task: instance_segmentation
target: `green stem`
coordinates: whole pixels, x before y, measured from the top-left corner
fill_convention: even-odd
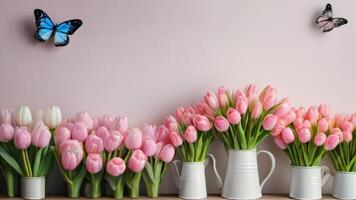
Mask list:
[[[80,194],[80,192],[81,184],[77,184],[74,182],[70,182],[72,183],[67,183],[67,187],[68,197],[71,198],[79,198]]]
[[[101,196],[101,185],[100,183],[102,182],[98,181],[91,181],[90,184],[90,197],[93,198],[100,198]]]
[[[7,196],[10,197],[15,197],[17,192],[18,180],[16,174],[10,170],[6,170],[5,175],[7,190]]]
[[[133,173],[133,176],[131,180],[127,180],[130,182],[128,189],[127,187],[128,191],[128,196],[131,198],[138,198],[139,196],[139,189],[140,181],[142,174],[142,172],[140,172],[136,173],[130,172]]]
[[[28,168],[27,161],[25,153],[25,150],[22,150],[21,152],[23,164],[25,169],[25,175],[28,177],[30,177],[29,169]]]

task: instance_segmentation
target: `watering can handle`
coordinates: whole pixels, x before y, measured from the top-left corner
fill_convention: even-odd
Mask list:
[[[207,158],[211,160],[213,168],[213,170],[215,174],[218,186],[219,191],[222,188],[223,184],[223,182],[217,170],[216,165],[216,161],[213,155],[212,154],[208,154],[207,157]]]
[[[180,163],[181,165],[181,160],[174,160],[172,163],[174,167],[173,169],[175,170],[173,174],[176,174],[176,176],[173,175],[173,179],[175,183],[175,184],[179,189],[180,187],[180,181],[181,177],[178,167],[177,163]]]
[[[329,173],[329,168],[326,166],[321,166],[322,180],[322,186],[324,186],[328,181],[331,176],[330,171]]]
[[[259,155],[260,153],[264,153],[266,154],[270,157],[271,161],[271,168],[265,179],[261,182],[261,192],[264,185],[270,177],[272,174],[275,168],[275,159],[272,153],[268,151],[263,150],[261,151],[260,151],[256,154]]]

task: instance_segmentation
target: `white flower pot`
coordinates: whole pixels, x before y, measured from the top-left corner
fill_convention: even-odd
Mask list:
[[[21,197],[23,197],[25,199],[44,199],[45,197],[45,177],[22,177],[21,180]]]
[[[330,175],[328,167],[324,166],[318,167],[306,167],[292,166],[292,174],[291,181],[289,197],[297,199],[322,199],[322,187],[326,184],[328,180],[331,175]]]
[[[345,172],[337,171],[335,176],[334,177],[332,196],[339,199],[356,199],[356,187],[355,189],[356,183],[356,172]]]
[[[228,150],[228,160],[222,192],[222,197],[230,199],[257,199],[262,197],[262,189],[264,185],[269,178],[272,174],[275,168],[275,159],[273,154],[267,151],[260,151],[256,154],[256,150]],[[257,155],[262,153],[267,154],[270,158],[272,162],[270,171],[265,179],[260,183],[257,164]]]
[[[205,169],[207,165],[209,160],[207,160],[204,162],[183,162],[179,160],[174,160],[173,165],[178,179],[175,177],[174,181],[179,190],[179,198],[186,199],[203,199],[207,198],[206,182],[205,175]],[[212,161],[214,171],[219,182],[220,185],[222,181],[217,172],[215,158],[209,154],[208,156]],[[179,172],[178,163],[181,163],[181,172]]]

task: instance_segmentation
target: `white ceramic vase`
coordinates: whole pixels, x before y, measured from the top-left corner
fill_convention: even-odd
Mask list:
[[[21,197],[23,197],[25,199],[44,199],[45,197],[45,177],[22,177],[21,180]]]
[[[320,166],[314,167],[306,167],[292,166],[292,174],[291,181],[289,197],[297,199],[322,199],[322,188],[327,182],[331,175],[330,175],[328,167],[324,166],[318,167]]]
[[[230,199],[257,199],[262,197],[262,189],[264,185],[269,178],[272,174],[275,168],[275,159],[272,153],[266,151],[262,151],[256,152],[256,150],[228,150],[228,161],[222,191],[222,197]],[[262,153],[266,154],[270,157],[271,161],[271,168],[266,178],[260,183],[258,171],[257,159],[257,155],[262,154]]]
[[[207,198],[206,182],[205,175],[205,169],[210,159],[212,161],[213,169],[217,179],[219,185],[221,185],[222,180],[221,179],[217,172],[215,158],[209,153],[206,161],[202,162],[183,162],[179,160],[172,161],[177,177],[174,178],[175,183],[179,190],[179,195],[178,193],[179,198],[186,199],[203,199]],[[178,164],[181,164],[181,170],[179,170]]]
[[[345,172],[337,171],[333,179],[333,187],[332,196],[339,199],[356,199],[356,172]]]

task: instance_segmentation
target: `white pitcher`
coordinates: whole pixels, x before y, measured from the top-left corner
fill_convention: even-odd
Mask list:
[[[345,172],[337,171],[336,174],[333,179],[333,187],[332,196],[339,199],[356,199],[356,187],[355,189],[356,183],[356,172]]]
[[[291,181],[289,197],[297,199],[322,199],[322,188],[327,182],[331,175],[330,175],[328,167],[324,166],[318,167],[320,166],[312,167],[306,167],[292,166],[292,174]]]
[[[183,199],[203,199],[207,198],[206,184],[205,173],[205,169],[207,165],[209,160],[202,162],[183,162],[180,160],[174,160],[173,164],[178,180],[175,176],[174,179],[175,183],[179,190],[179,197]],[[220,177],[217,172],[215,159],[210,153],[206,157],[212,161],[213,169],[217,179],[218,185],[222,185],[222,181]],[[179,172],[178,163],[181,163],[181,172]]]
[[[275,168],[275,159],[272,153],[265,151],[260,151],[256,153],[256,150],[228,150],[228,160],[222,192],[222,197],[230,199],[257,199],[263,197],[261,192],[264,185],[269,178],[272,174]],[[257,155],[261,154],[263,153],[267,154],[271,160],[271,168],[266,178],[260,183],[257,164]]]

